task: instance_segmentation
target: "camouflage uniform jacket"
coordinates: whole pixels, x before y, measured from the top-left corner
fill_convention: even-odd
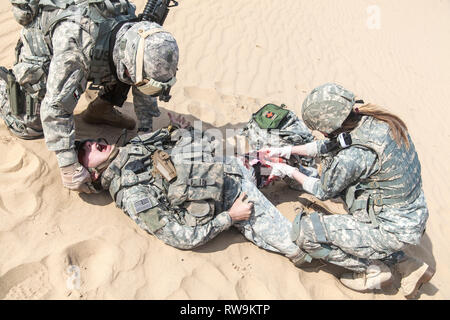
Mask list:
[[[375,227],[379,227],[396,235],[399,240],[408,243],[417,244],[423,233],[428,215],[428,211],[422,187],[420,163],[412,141],[409,137],[409,149],[403,145],[399,148],[389,133],[389,126],[384,122],[365,116],[357,128],[351,132],[353,142],[351,146],[331,154],[323,155],[321,179],[307,178],[303,186],[305,190],[322,200],[339,197],[346,203],[350,213],[359,221],[370,223]],[[318,151],[323,142],[318,140]]]
[[[58,162],[60,167],[69,165],[77,161],[74,145],[75,132],[74,127],[73,111],[81,95],[86,89],[88,81],[94,81],[97,85],[101,85],[101,93],[112,89],[119,81],[115,75],[114,64],[105,57],[103,65],[95,65],[95,80],[93,76],[93,65],[96,43],[106,36],[101,21],[106,20],[86,1],[77,1],[80,3],[64,9],[48,10],[42,10],[32,23],[21,30],[21,38],[24,45],[21,50],[18,63],[14,66],[13,70],[19,84],[29,90],[41,92],[44,88],[45,96],[41,105],[41,118],[48,148],[57,153]],[[133,87],[133,93],[136,113],[140,122],[145,122],[148,117],[159,116],[156,99],[141,93]],[[119,43],[129,23],[122,26],[117,34],[116,43]],[[134,84],[123,75],[119,79],[129,85]],[[46,83],[45,88],[39,87],[38,83]],[[135,7],[130,5],[131,11]]]
[[[166,243],[181,249],[188,249],[203,244],[231,226],[231,218],[226,210],[231,207],[240,192],[242,174],[236,162],[226,163],[212,159],[213,149],[206,137],[195,144],[189,136],[179,139],[176,143],[170,142],[174,134],[170,135],[167,130],[162,129],[151,133],[139,136],[130,141],[126,146],[121,148],[118,154],[102,175],[101,183],[104,189],[108,189],[117,206],[124,210],[141,228],[154,235]],[[163,150],[171,155],[172,160],[177,170],[177,179],[170,183],[159,175],[152,175],[153,166],[152,155],[157,150]]]

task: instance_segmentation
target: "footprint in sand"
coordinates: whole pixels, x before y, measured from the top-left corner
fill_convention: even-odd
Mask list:
[[[189,297],[189,299],[220,299],[228,294],[226,288],[230,286],[229,280],[220,270],[215,264],[205,260],[202,264],[194,268],[191,273],[182,279],[180,285],[179,290],[172,295],[171,298],[180,297],[180,293],[186,293]],[[208,281],[208,279],[214,279],[214,281]]]
[[[0,218],[2,222],[0,229],[5,230],[24,219],[34,214],[40,209],[42,201],[41,196],[45,184],[44,179],[48,174],[49,170],[47,164],[30,150],[26,150],[17,140],[9,137],[0,137],[0,153],[2,156],[2,160],[0,164],[0,180],[2,187],[0,195]]]
[[[265,282],[259,279],[250,273],[247,276],[240,279],[235,286],[235,291],[239,299],[257,300],[260,299],[276,299],[276,297],[267,286]]]
[[[51,288],[48,279],[48,270],[43,264],[39,262],[25,264],[14,268],[9,271],[0,278],[0,299],[9,300],[14,300],[18,299],[22,300],[27,299],[41,299],[45,298],[46,294],[50,292]]]
[[[231,263],[232,267],[238,274],[239,278],[235,284],[234,289],[236,294],[239,299],[272,299],[276,298],[276,297],[267,286],[264,281],[262,281],[258,278],[257,278],[253,272],[253,267],[251,259],[246,255],[240,263]]]
[[[30,187],[37,180],[42,180],[43,176],[46,176],[49,172],[47,164],[30,150],[27,150],[15,139],[7,137],[0,137],[0,153],[2,156],[2,160],[0,164],[0,171],[2,182],[6,190],[11,190],[20,188],[24,189]]]
[[[103,240],[92,239],[77,243],[69,247],[64,251],[62,256],[64,267],[64,276],[69,290],[74,289],[80,289],[84,292],[97,289],[103,284],[110,281],[114,275],[114,262],[118,260],[119,254],[119,249],[109,244]]]
[[[98,239],[90,239],[71,245],[61,252],[56,254],[45,257],[41,262],[35,262],[18,266],[10,270],[0,277],[0,299],[44,299],[50,297],[55,294],[59,295],[66,294],[68,297],[72,291],[80,293],[80,298],[92,291],[96,292],[103,284],[111,282],[116,275],[114,273],[115,268],[114,264],[119,258],[120,249],[111,245],[106,241]]]

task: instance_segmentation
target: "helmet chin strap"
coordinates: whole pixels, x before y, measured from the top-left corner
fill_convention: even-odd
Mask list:
[[[139,29],[138,32],[140,38],[137,49],[136,56],[136,80],[135,82],[139,90],[143,93],[147,95],[154,95],[162,92],[166,90],[174,85],[176,81],[175,77],[166,82],[160,82],[153,79],[148,80],[144,79],[144,62],[145,40],[150,36],[156,33],[165,32],[162,28],[153,28],[152,29],[145,31],[143,29]]]
[[[161,32],[165,32],[163,29],[159,28],[152,28],[152,29],[145,31],[143,29],[139,29],[138,32],[140,38],[137,50],[136,57],[136,84],[140,84],[143,80],[144,64],[144,56],[145,42],[146,38],[153,34]]]
[[[119,148],[115,145],[113,145],[113,149],[112,149],[110,154],[106,160],[104,162],[93,168],[88,168],[88,170],[91,174],[96,172],[97,176],[100,176],[106,169],[115,158],[119,152]]]

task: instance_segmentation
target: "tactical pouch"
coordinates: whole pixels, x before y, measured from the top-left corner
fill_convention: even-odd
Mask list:
[[[200,225],[210,221],[214,216],[216,206],[219,206],[222,202],[224,178],[224,167],[223,163],[183,162],[184,163],[177,164],[176,168],[178,177],[169,187],[168,192],[168,199],[172,205],[183,207],[188,212],[185,216],[186,223],[191,226]]]
[[[7,76],[7,81],[9,100],[11,111],[14,116],[18,116],[23,114],[24,112],[24,106],[25,96],[15,78],[14,74],[10,71]]]
[[[284,109],[285,104],[280,107],[276,105],[272,104],[266,104],[257,112],[253,115],[253,118],[259,126],[263,129],[275,129],[279,128],[282,122],[286,117],[289,113],[289,110]]]
[[[223,163],[205,163],[201,162],[195,163],[189,162],[185,162],[176,165],[177,175],[178,175],[177,180],[172,183],[169,187],[168,193],[168,197],[171,204],[177,206],[187,201],[196,200],[208,200],[221,201],[222,197],[224,178],[223,179],[224,173]]]
[[[153,174],[155,176],[159,174],[165,179],[169,182],[173,181],[177,176],[176,170],[173,164],[170,159],[170,156],[165,152],[161,150],[157,150],[152,156],[153,163],[154,167]]]
[[[202,200],[197,201],[186,201],[183,205],[187,212],[184,217],[187,225],[194,227],[197,225],[201,225],[205,224],[211,220],[214,216],[215,206],[214,202],[210,201]]]

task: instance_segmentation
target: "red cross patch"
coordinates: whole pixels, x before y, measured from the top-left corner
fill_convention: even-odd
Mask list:
[[[267,112],[265,116],[266,118],[270,119],[274,117],[274,113],[270,111],[268,112]]]

